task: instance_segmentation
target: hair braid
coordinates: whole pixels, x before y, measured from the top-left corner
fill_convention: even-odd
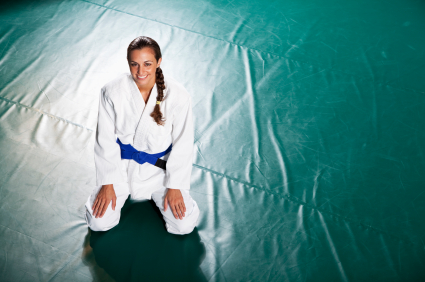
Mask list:
[[[165,87],[164,78],[162,71],[160,67],[159,66],[156,70],[156,76],[157,92],[157,96],[156,100],[160,102],[163,100],[164,96],[164,91]],[[160,105],[156,104],[154,109],[150,116],[153,118],[158,125],[164,125],[165,119],[164,119],[161,111],[160,110]]]

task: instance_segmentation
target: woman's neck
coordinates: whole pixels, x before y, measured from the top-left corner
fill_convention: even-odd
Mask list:
[[[148,91],[139,89],[140,92],[145,102],[146,104],[150,96],[151,92],[153,88],[153,87],[149,90]]]
[[[146,104],[150,96],[152,90],[155,84],[155,81],[153,85],[144,87],[143,88],[138,86],[137,84],[137,86]]]

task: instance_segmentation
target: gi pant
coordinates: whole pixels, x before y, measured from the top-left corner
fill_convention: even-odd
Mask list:
[[[166,228],[169,233],[177,234],[179,235],[188,234],[192,232],[197,223],[200,211],[197,204],[190,195],[188,190],[180,190],[182,194],[186,209],[185,215],[182,220],[175,218],[169,205],[164,213],[164,199],[168,189],[164,187],[152,193],[152,198],[162,214],[166,224]],[[86,216],[85,214],[86,221],[91,230],[96,231],[106,231],[116,226],[119,222],[122,208],[130,193],[127,183],[119,183],[113,185],[117,197],[115,211],[112,208],[112,201],[108,206],[106,211],[102,218],[94,218],[92,207],[98,193],[102,186],[95,188],[85,204],[86,208]]]

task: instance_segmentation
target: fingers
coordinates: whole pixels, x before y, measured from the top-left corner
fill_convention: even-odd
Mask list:
[[[102,218],[106,211],[108,207],[111,202],[110,200],[109,202],[105,202],[105,205],[104,203],[103,208],[100,214],[101,219]]]
[[[185,215],[185,208],[184,203],[180,203],[179,205],[181,214],[183,218]]]
[[[97,196],[92,206],[92,209],[93,211],[97,203],[98,199]]]
[[[180,206],[178,205],[176,205],[175,208],[177,215],[180,220],[183,218],[182,215],[182,211],[180,210]]]
[[[111,204],[111,200],[108,201],[104,199],[96,199],[95,203],[92,208],[93,212],[93,216],[95,216],[95,218],[102,218],[106,211],[109,205],[110,202]],[[113,198],[112,201],[112,209],[115,210],[116,204],[116,198]]]
[[[101,200],[97,197],[94,204],[92,208],[93,212],[93,214],[95,217],[98,213],[99,205],[101,204]]]
[[[180,219],[182,220],[185,215],[185,210],[184,203],[177,203],[179,204],[171,205],[170,206],[170,207],[174,216],[176,219]]]
[[[96,218],[102,217],[103,215],[103,208],[105,205],[104,201],[102,200],[98,208],[98,212],[97,213]]]
[[[96,197],[95,201],[92,207],[93,215],[94,216],[97,218],[100,213],[101,207],[103,206],[105,199],[102,192],[103,192],[103,186],[98,193]]]
[[[95,216],[95,218],[102,218],[103,216],[106,212],[108,207],[111,202],[111,200],[108,201],[103,199],[96,199],[95,204],[94,204],[92,209],[93,211],[93,216]],[[112,204],[111,206],[113,210],[115,210],[116,204],[116,198],[112,198]]]
[[[185,215],[186,209],[182,195],[180,190],[178,189],[173,189],[169,188],[167,191],[166,195],[164,198],[164,213],[167,209],[169,205],[171,211],[170,211],[176,219],[178,219],[182,220]]]
[[[177,210],[177,207],[179,206],[174,205],[176,206],[171,206],[170,204],[170,207],[175,218],[177,219],[181,219],[181,217]]]
[[[115,212],[116,202],[116,198],[115,196],[112,200],[112,210],[114,210]]]
[[[176,204],[170,204],[169,205],[168,201],[167,197],[165,197],[164,202],[164,213],[167,209],[168,205],[170,206],[171,211],[175,218],[178,219],[182,219],[178,209],[178,205]]]
[[[112,184],[107,184],[109,185],[102,185],[102,186],[97,195],[93,205],[92,208],[92,213],[96,218],[101,217],[104,215],[110,203],[112,202],[111,208],[115,211],[117,197],[116,196],[114,188]]]
[[[164,213],[167,209],[167,206],[168,202],[166,197],[164,200]]]

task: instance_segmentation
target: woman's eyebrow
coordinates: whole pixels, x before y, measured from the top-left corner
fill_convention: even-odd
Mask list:
[[[152,63],[154,61],[146,60],[148,61],[144,61],[144,63],[148,62]],[[135,63],[138,64],[136,61],[131,61],[131,63]]]

